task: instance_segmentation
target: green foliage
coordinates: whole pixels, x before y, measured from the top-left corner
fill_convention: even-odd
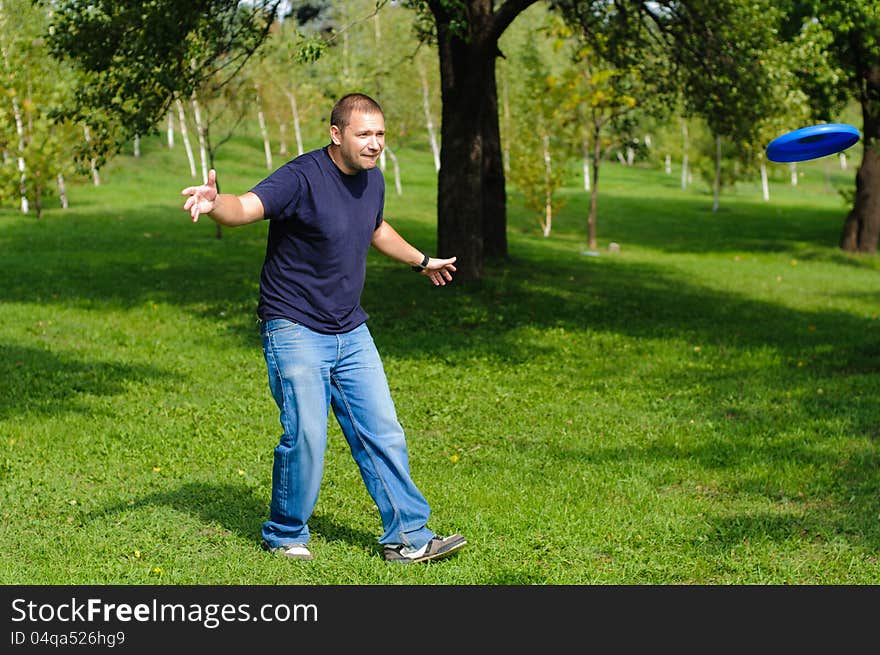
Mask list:
[[[0,165],[0,203],[9,206],[20,206],[22,191],[39,218],[44,199],[56,194],[58,174],[67,178],[76,171],[70,152],[84,143],[82,128],[56,119],[55,109],[72,91],[75,81],[69,69],[48,57],[42,35],[47,23],[45,12],[28,1],[5,0],[0,18],[0,42],[2,49],[0,84],[0,140],[5,155]],[[20,158],[24,165],[24,183],[19,166]],[[16,110],[20,121],[21,135],[16,122]]]
[[[601,57],[625,69],[636,68],[654,85],[653,101],[671,108],[679,97],[686,111],[704,116],[713,132],[747,141],[754,140],[754,125],[760,117],[775,110],[767,97],[768,76],[763,55],[772,42],[775,10],[769,2],[744,3],[737,0],[687,0],[683,2],[645,2],[637,0],[609,3],[599,1],[561,0],[552,3],[595,49]]]
[[[570,89],[567,85],[561,66],[566,62],[564,53],[555,52],[547,46],[548,40],[535,38],[536,33],[548,33],[552,26],[551,16],[539,15],[535,18],[531,15],[523,17],[519,27],[528,37],[520,42],[513,41],[508,49],[509,62],[504,65],[511,88],[509,95],[511,122],[507,136],[510,156],[509,180],[523,195],[525,204],[535,215],[545,234],[549,234],[551,227],[548,219],[565,203],[557,193],[573,153],[580,150],[571,148],[571,137],[574,133],[568,113]]]
[[[280,0],[261,0],[247,4],[234,0],[195,0],[184,3],[173,0],[153,0],[143,3],[120,3],[113,0],[39,0],[53,9],[51,23],[46,36],[50,51],[58,60],[73,63],[81,78],[71,101],[62,108],[61,115],[75,122],[92,125],[99,162],[134,134],[149,134],[164,117],[176,93],[186,97],[208,80],[230,80],[264,40],[277,14]]]
[[[465,41],[469,40],[472,27],[469,18],[471,13],[469,4],[463,0],[402,0],[402,5],[414,10],[414,23],[417,35],[420,41],[432,45],[437,45],[437,24],[442,24],[444,29],[451,37]]]

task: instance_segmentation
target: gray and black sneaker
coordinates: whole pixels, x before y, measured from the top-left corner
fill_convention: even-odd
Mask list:
[[[445,537],[435,536],[421,548],[416,549],[399,544],[384,546],[384,559],[389,562],[410,563],[434,560],[449,556],[463,548],[467,543],[464,537],[458,533]]]
[[[290,559],[299,560],[313,560],[313,555],[305,544],[299,543],[292,543],[277,547],[271,547],[264,539],[261,544],[263,549],[277,555],[281,555]]]

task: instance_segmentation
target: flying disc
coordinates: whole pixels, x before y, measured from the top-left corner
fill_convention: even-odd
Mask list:
[[[776,162],[799,162],[818,158],[843,151],[856,143],[861,138],[858,129],[851,125],[838,123],[827,123],[801,128],[782,135],[770,142],[766,149],[767,159]]]

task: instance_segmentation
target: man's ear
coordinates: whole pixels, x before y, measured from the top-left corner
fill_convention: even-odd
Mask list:
[[[337,125],[331,125],[330,130],[330,134],[332,143],[338,147],[341,143],[341,132]]]

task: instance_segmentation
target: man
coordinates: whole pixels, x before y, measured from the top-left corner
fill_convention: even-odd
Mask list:
[[[348,94],[335,103],[330,118],[330,144],[288,162],[241,196],[217,193],[216,172],[210,170],[206,184],[183,189],[184,207],[195,221],[204,213],[221,225],[233,227],[270,219],[267,248],[261,274],[258,313],[270,388],[279,410],[283,433],[274,451],[270,513],[261,530],[263,548],[293,559],[310,559],[308,521],[317,503],[326,446],[328,410],[332,407],[366,487],[379,511],[384,531],[379,541],[386,561],[409,563],[432,560],[452,554],[467,544],[462,535],[438,536],[426,526],[431,508],[410,477],[406,439],[397,418],[381,361],[366,323],[368,316],[360,305],[369,247],[410,266],[440,287],[452,280],[455,258],[432,258],[412,246],[383,219],[385,181],[376,164],[385,144],[384,114],[376,102],[364,94]]]

